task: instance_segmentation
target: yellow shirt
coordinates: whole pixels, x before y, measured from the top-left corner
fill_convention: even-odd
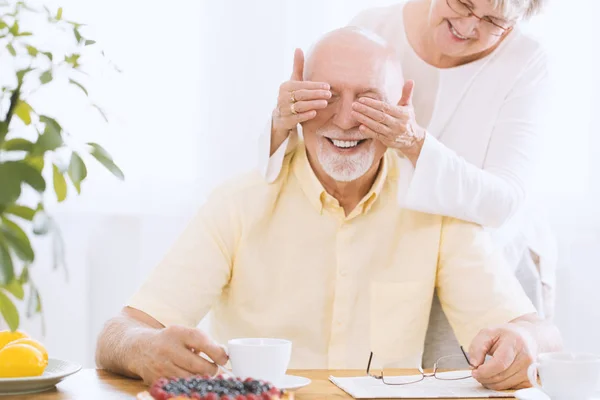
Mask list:
[[[164,259],[154,270],[128,304],[147,313],[166,326],[177,324],[193,327],[212,309],[211,336],[223,344],[235,337],[279,337],[294,341],[290,368],[365,368],[371,349],[381,359],[396,361],[409,369],[420,364],[434,289],[438,287],[441,304],[461,344],[467,346],[478,331],[485,327],[506,322],[535,310],[516,279],[492,246],[490,239],[479,226],[448,218],[401,209],[397,206],[398,154],[387,152],[373,188],[350,215],[346,216],[336,200],[325,192],[309,165],[304,146],[287,157],[279,180],[270,185],[257,173],[246,176],[222,187],[211,196]]]

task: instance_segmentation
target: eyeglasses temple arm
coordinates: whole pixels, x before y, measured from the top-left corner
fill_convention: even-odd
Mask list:
[[[370,352],[370,354],[367,367],[366,372],[367,375],[370,375],[370,369],[373,356],[373,352]]]
[[[463,346],[460,346],[460,348],[469,366],[473,367],[471,368],[477,368],[473,365],[472,365],[469,359],[467,354],[464,349]]]

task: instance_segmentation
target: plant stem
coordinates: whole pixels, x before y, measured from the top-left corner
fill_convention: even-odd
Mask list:
[[[12,94],[10,99],[10,103],[8,111],[5,120],[7,127],[10,126],[10,122],[11,122],[14,111],[19,100],[21,85],[18,85],[18,86]]]

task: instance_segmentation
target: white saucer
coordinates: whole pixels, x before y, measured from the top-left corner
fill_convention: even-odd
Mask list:
[[[549,400],[551,398],[537,388],[527,388],[529,389],[524,389],[516,391],[513,395],[519,400]],[[600,397],[597,395],[589,399],[592,400],[600,400]]]
[[[276,387],[279,389],[289,391],[293,391],[299,389],[308,385],[312,382],[310,379],[303,377],[291,375],[285,375],[282,382]]]

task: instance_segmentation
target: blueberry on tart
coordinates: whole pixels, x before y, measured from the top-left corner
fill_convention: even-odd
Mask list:
[[[189,378],[171,379],[162,378],[153,383],[149,390],[138,394],[137,400],[182,400],[186,399],[207,400],[278,400],[289,399],[291,397],[267,382],[256,380],[249,378],[245,380],[238,378],[225,378],[220,375],[214,378],[206,376],[194,376]]]

